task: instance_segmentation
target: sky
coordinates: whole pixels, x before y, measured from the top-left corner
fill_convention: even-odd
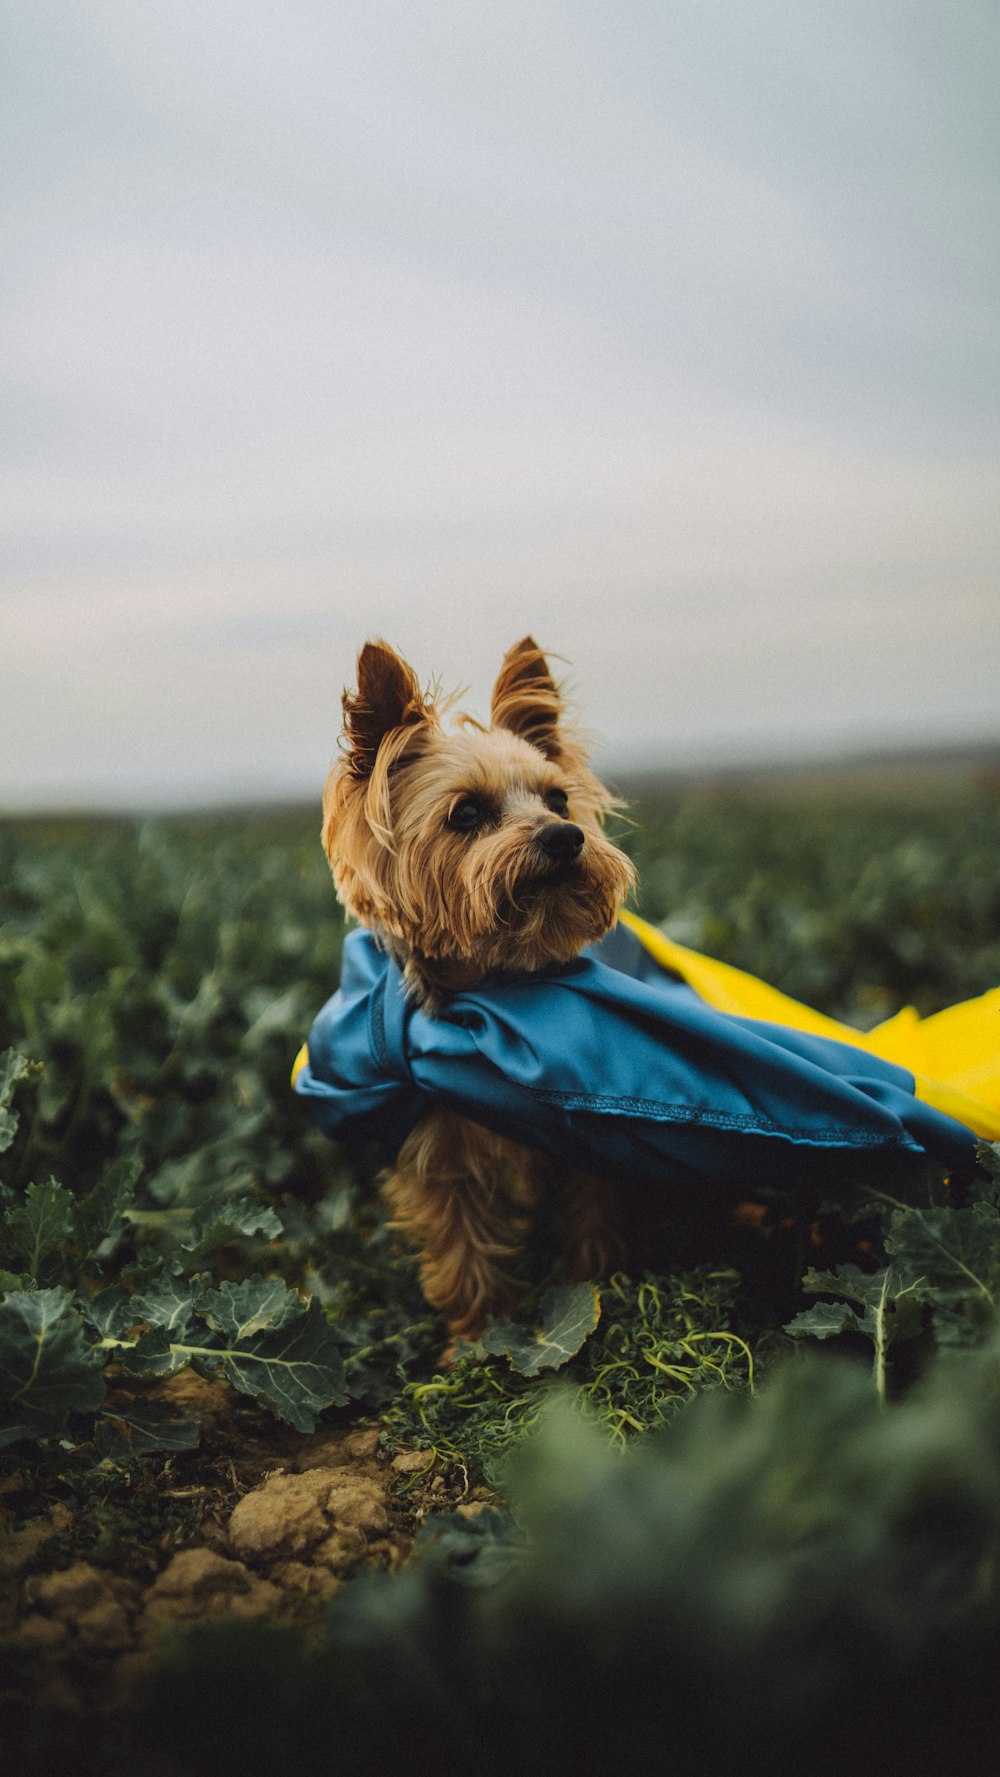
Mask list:
[[[127,807],[317,795],[336,745],[341,695],[362,642],[379,634],[482,714],[503,651],[528,631],[551,653],[609,772],[996,738],[1000,732],[1000,177],[1000,12],[986,0],[492,0],[3,0],[3,242],[0,264],[0,808]]]

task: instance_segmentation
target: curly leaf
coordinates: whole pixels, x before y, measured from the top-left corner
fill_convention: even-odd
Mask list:
[[[277,1238],[283,1230],[282,1221],[272,1208],[244,1198],[212,1206],[196,1215],[187,1239],[181,1243],[183,1250],[199,1261],[236,1239],[258,1235],[270,1240]]]
[[[481,1342],[489,1353],[507,1355],[512,1368],[524,1375],[532,1376],[547,1368],[558,1369],[574,1356],[597,1326],[600,1314],[600,1293],[594,1284],[586,1282],[568,1287],[552,1287],[546,1292],[541,1305],[541,1322],[535,1329],[528,1329],[506,1322],[491,1322],[486,1329]]]
[[[27,1186],[24,1204],[6,1216],[5,1235],[9,1249],[22,1258],[29,1275],[37,1282],[46,1260],[74,1234],[76,1201],[72,1194],[52,1177],[44,1183],[32,1183]]]
[[[927,1299],[936,1304],[978,1295],[995,1308],[1000,1274],[1000,1213],[992,1203],[981,1201],[963,1209],[951,1207],[908,1209],[895,1215],[885,1242],[887,1251],[920,1282]]]
[[[856,1303],[863,1308],[878,1304],[883,1298],[886,1274],[884,1269],[876,1273],[864,1272],[854,1263],[847,1263],[831,1271],[821,1271],[811,1268],[807,1269],[802,1279],[802,1289],[808,1293],[827,1294]]]
[[[19,1123],[19,1115],[11,1107],[14,1087],[32,1068],[32,1064],[15,1049],[7,1049],[0,1056],[0,1152],[5,1151],[13,1142]]]

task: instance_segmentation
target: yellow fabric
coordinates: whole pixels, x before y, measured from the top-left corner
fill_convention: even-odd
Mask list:
[[[1000,988],[923,1019],[910,1006],[866,1034],[823,1015],[741,970],[675,943],[656,927],[624,910],[619,917],[657,961],[684,979],[706,1003],[723,1012],[782,1024],[791,1028],[852,1045],[901,1066],[914,1075],[916,1097],[958,1120],[984,1139],[1000,1140]]]

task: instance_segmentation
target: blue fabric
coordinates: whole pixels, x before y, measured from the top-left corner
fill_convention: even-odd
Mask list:
[[[420,1010],[403,992],[400,971],[366,930],[354,930],[345,940],[340,988],[318,1015],[307,1040],[308,1058],[294,1084],[330,1137],[378,1141],[393,1153],[431,1104],[444,1104],[480,1123],[580,1168],[626,1179],[733,1182],[750,1185],[800,1170],[809,1150],[926,1152],[951,1165],[972,1159],[976,1139],[964,1126],[915,1098],[913,1077],[907,1070],[853,1047],[781,1026],[717,1012],[655,962],[631,934],[622,929],[571,963],[535,974],[501,977],[452,997],[435,1017]]]

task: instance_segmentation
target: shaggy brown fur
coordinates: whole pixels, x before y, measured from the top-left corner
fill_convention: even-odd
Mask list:
[[[440,719],[448,706],[423,695],[411,668],[383,642],[368,643],[359,656],[357,691],[344,694],[343,752],[325,786],[323,837],[339,896],[349,912],[374,931],[401,965],[408,990],[431,1014],[450,993],[475,985],[496,971],[528,971],[570,959],[609,930],[634,877],[629,860],[604,837],[601,825],[612,799],[590,771],[581,743],[563,727],[560,695],[544,657],[529,637],[507,652],[493,694],[489,729],[462,714],[448,731]],[[539,1191],[556,1192],[563,1203],[565,1265],[572,1280],[600,1275],[619,1254],[608,1191],[601,1181],[579,1174],[562,1177],[545,1157],[445,1110],[434,1109],[406,1141],[383,1188],[394,1222],[420,1246],[424,1292],[458,1336],[475,1337],[489,1314],[510,1311],[515,1287],[511,1267]]]

